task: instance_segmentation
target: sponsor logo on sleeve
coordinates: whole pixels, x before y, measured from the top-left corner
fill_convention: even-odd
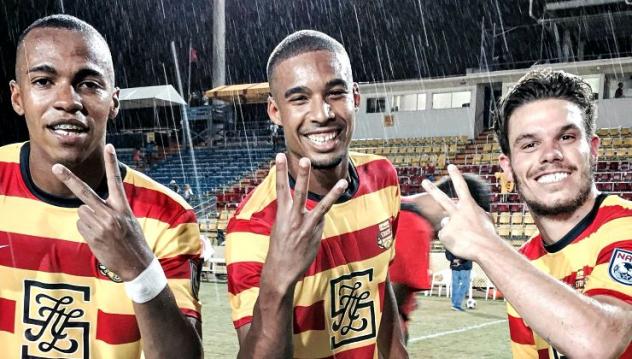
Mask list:
[[[632,251],[616,248],[613,252],[609,265],[609,274],[611,278],[617,282],[625,285],[632,286]]]

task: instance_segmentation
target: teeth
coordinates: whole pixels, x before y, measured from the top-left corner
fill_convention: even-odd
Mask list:
[[[70,124],[60,124],[53,126],[54,130],[65,130],[78,131],[82,131],[85,129],[82,127]]]
[[[334,139],[336,137],[336,133],[334,132],[330,132],[332,133],[325,133],[309,135],[307,137],[312,141],[316,143],[322,144]]]
[[[539,183],[547,184],[561,181],[567,177],[568,177],[568,173],[551,173],[553,174],[548,174],[540,177],[537,181]]]

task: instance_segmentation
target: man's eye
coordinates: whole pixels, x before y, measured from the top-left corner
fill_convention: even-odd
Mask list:
[[[38,79],[34,79],[32,82],[33,85],[43,87],[51,84],[51,81],[47,78],[36,78]]]
[[[524,144],[522,147],[523,150],[527,150],[535,148],[536,143],[534,142],[529,142],[531,143]]]
[[[92,81],[84,81],[79,84],[79,88],[83,88],[92,90],[101,88],[100,84],[97,83]]]

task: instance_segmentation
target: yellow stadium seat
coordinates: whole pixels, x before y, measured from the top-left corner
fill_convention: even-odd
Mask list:
[[[498,217],[498,224],[508,224],[510,223],[511,215],[509,212],[501,212]]]
[[[521,225],[517,225],[515,226],[511,226],[511,237],[516,238],[520,238],[524,236],[524,227]]]
[[[608,147],[612,146],[612,138],[610,137],[603,137],[601,140],[601,146]]]
[[[523,222],[523,214],[520,212],[513,212],[511,215],[511,224],[514,225],[521,225]]]
[[[533,224],[534,222],[534,220],[532,214],[530,212],[526,212],[523,217],[523,223],[526,224]]]
[[[597,135],[601,137],[609,135],[608,134],[608,129],[606,128],[600,128],[596,130]]]
[[[506,225],[502,225],[498,227],[498,233],[500,236],[504,238],[508,238],[510,235],[510,226]]]

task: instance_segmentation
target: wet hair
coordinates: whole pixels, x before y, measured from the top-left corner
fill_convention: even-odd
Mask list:
[[[593,136],[595,129],[593,95],[590,85],[578,76],[561,71],[554,71],[550,69],[536,69],[530,71],[519,80],[516,84],[500,101],[497,111],[493,114],[494,120],[494,130],[502,151],[506,155],[510,155],[510,149],[508,135],[508,122],[515,110],[521,106],[538,100],[551,99],[559,99],[566,100],[578,106],[583,114],[584,126],[587,137]]]
[[[351,69],[348,55],[342,44],[333,38],[321,32],[312,30],[302,30],[290,34],[279,43],[272,52],[268,60],[266,69],[268,81],[272,81],[274,71],[277,65],[283,61],[307,52],[322,51],[328,51],[339,56],[344,65],[348,66],[349,74],[351,77]]]
[[[70,15],[62,14],[54,14],[39,19],[35,21],[24,30],[19,36],[17,44],[17,52],[19,56],[21,46],[22,46],[27,35],[35,29],[50,28],[62,29],[79,32],[83,34],[87,37],[95,38],[98,41],[102,41],[109,54],[109,47],[104,37],[93,26],[78,18]],[[15,76],[18,77],[18,61],[16,60]],[[114,79],[113,68],[112,70],[112,82]],[[112,62],[110,53],[110,63]]]
[[[488,212],[491,210],[491,192],[489,184],[480,177],[469,173],[464,173],[463,176],[472,197],[479,206]],[[452,198],[456,198],[457,194],[452,181],[447,175],[438,181],[435,186]]]

